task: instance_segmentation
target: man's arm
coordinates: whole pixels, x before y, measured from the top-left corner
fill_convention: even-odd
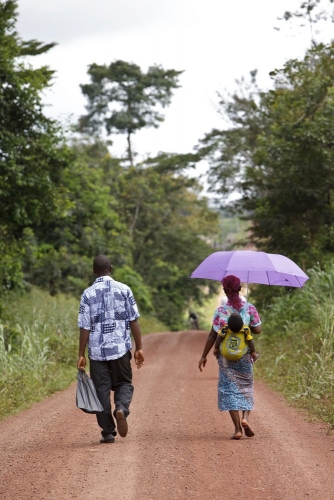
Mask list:
[[[134,356],[136,364],[138,369],[142,367],[145,362],[144,356],[143,354],[142,347],[141,332],[139,324],[137,320],[133,320],[135,321],[130,321],[130,326],[131,330],[135,343],[135,351]]]
[[[86,366],[85,350],[88,342],[90,331],[82,328],[80,328],[79,341],[79,348],[77,364],[77,368],[80,370],[84,370]]]
[[[255,327],[250,326],[250,329],[252,333],[256,334],[260,334],[262,330],[262,329],[261,325],[259,325]]]

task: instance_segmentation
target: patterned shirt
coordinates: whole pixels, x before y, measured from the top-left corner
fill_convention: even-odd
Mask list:
[[[229,316],[233,313],[238,312],[242,318],[244,325],[252,327],[260,326],[261,322],[258,312],[254,305],[248,302],[244,302],[241,309],[237,311],[237,310],[232,307],[228,301],[227,304],[217,308],[214,314],[212,322],[213,326],[213,329],[217,332],[228,323]]]
[[[118,359],[123,356],[126,352],[132,348],[130,325],[130,321],[136,320],[139,316],[138,308],[131,289],[125,284],[115,281],[109,276],[103,276],[96,279],[92,286],[88,288],[83,292],[80,303],[78,319],[78,326],[83,329],[90,330],[88,345],[88,354],[90,359],[101,361]]]

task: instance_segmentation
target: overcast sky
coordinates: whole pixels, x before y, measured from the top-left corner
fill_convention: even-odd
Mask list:
[[[55,84],[45,97],[48,114],[63,121],[71,116],[73,120],[85,112],[85,101],[78,84],[88,82],[87,68],[90,63],[108,64],[117,59],[135,63],[145,70],[151,65],[160,64],[166,69],[184,70],[180,80],[182,88],[176,90],[170,107],[165,111],[165,122],[157,129],[148,129],[135,135],[134,146],[140,155],[162,151],[185,153],[191,151],[201,137],[215,127],[222,126],[221,119],[217,113],[217,91],[231,90],[235,89],[235,79],[248,75],[251,70],[258,69],[258,80],[261,87],[267,89],[270,85],[269,71],[282,66],[287,59],[302,56],[309,43],[309,34],[306,29],[301,35],[288,29],[287,23],[276,20],[287,10],[296,10],[302,0],[93,0],[19,0],[19,20],[17,28],[22,39],[35,39],[45,42],[58,42],[57,46],[47,54],[35,58],[38,64],[47,64],[56,71]],[[125,138],[119,138],[114,144],[114,153],[121,154],[126,148]],[[275,31],[274,26],[279,26],[282,31]]]

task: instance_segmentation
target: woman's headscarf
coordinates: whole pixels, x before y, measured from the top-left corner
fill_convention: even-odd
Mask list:
[[[241,283],[239,278],[233,275],[225,276],[222,281],[222,285],[227,296],[228,302],[234,309],[239,310],[243,307],[243,303],[239,295],[240,287],[240,283]]]

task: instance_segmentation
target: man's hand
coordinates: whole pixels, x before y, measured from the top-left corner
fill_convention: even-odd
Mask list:
[[[203,372],[202,367],[204,368],[207,362],[207,358],[206,357],[202,357],[199,362],[199,368],[202,373],[202,370]]]
[[[90,333],[90,330],[80,328],[79,341],[78,357],[77,364],[77,368],[80,370],[85,370],[86,364],[85,352],[89,337]]]
[[[78,370],[85,370],[86,364],[86,358],[83,356],[79,356],[77,362],[77,366]]]
[[[142,367],[144,365],[145,361],[144,357],[143,352],[142,350],[136,350],[134,354],[135,363],[136,363],[138,369]]]

